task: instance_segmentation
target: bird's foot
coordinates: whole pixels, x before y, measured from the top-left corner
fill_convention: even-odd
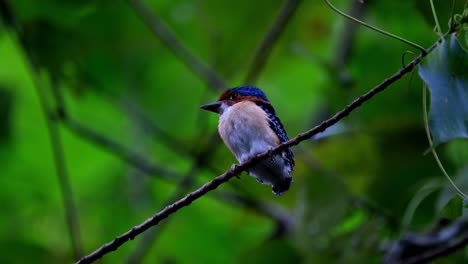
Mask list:
[[[273,156],[272,151],[272,150],[275,148],[270,146],[268,149],[269,158],[270,157],[272,157]]]
[[[231,169],[230,167],[230,171],[235,171],[237,169],[238,165],[236,164],[232,164]],[[235,177],[239,179],[240,179],[240,175],[238,174],[236,174]]]

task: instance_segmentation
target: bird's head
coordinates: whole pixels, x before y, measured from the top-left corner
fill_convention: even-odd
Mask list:
[[[231,88],[222,93],[218,100],[214,102],[200,106],[202,109],[210,111],[221,114],[229,107],[237,103],[244,101],[250,101],[254,102],[258,104],[270,105],[270,103],[264,92],[255,86],[240,86],[238,87]]]

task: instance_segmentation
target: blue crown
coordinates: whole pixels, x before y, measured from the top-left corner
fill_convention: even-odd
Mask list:
[[[270,102],[269,101],[264,92],[258,88],[259,87],[248,85],[250,86],[242,86],[236,87],[229,89],[230,91],[235,92],[236,92],[241,95],[246,96],[253,96],[258,97],[268,102]]]

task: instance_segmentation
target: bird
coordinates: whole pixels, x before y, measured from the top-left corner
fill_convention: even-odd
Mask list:
[[[289,140],[288,136],[283,125],[278,117],[274,108],[263,91],[257,87],[252,85],[246,85],[228,89],[222,93],[217,101],[200,106],[203,109],[219,114],[218,132],[225,144],[241,164],[256,155],[272,149],[280,144]],[[275,195],[279,196],[288,191],[293,181],[291,174],[295,166],[295,162],[294,155],[291,148],[288,148],[280,154],[273,155],[261,161],[247,170],[248,174],[254,177],[261,183],[271,185],[272,191]]]

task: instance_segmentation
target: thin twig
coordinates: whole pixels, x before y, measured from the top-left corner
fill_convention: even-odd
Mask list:
[[[207,193],[215,189],[219,186],[252,166],[262,160],[282,152],[292,146],[297,145],[301,142],[309,139],[316,134],[324,131],[346,116],[365,102],[369,100],[378,93],[383,91],[393,83],[411,71],[421,60],[429,52],[425,52],[412,61],[405,67],[401,69],[395,74],[388,78],[365,94],[360,96],[340,111],[330,118],[324,121],[317,126],[270,150],[255,156],[240,165],[236,165],[221,175],[215,178],[189,194],[160,211],[139,225],[135,226],[131,229],[110,242],[105,244],[90,254],[84,257],[77,262],[78,264],[91,263],[111,252],[117,250],[120,246],[128,241],[133,239],[138,235],[142,233],[177,211],[182,208],[189,205],[193,202]],[[433,46],[428,51],[433,50]]]
[[[55,167],[62,194],[68,227],[73,251],[74,259],[77,260],[82,256],[83,252],[80,234],[80,230],[78,220],[78,216],[75,203],[73,198],[73,194],[65,162],[65,155],[63,149],[59,128],[59,124],[53,119],[49,111],[50,111],[46,101],[46,97],[40,86],[36,80],[36,88],[42,110],[46,117],[46,122],[52,149]],[[58,85],[53,80],[51,86]],[[57,86],[51,89],[58,89]]]
[[[400,41],[415,48],[420,50],[423,54],[427,52],[423,47],[417,44],[405,39],[401,37],[373,26],[362,21],[345,13],[337,8],[328,0],[324,0],[324,1],[332,10],[346,18],[351,20],[363,26],[387,36]]]
[[[192,53],[182,43],[170,29],[164,21],[150,11],[148,7],[143,4],[140,0],[128,0],[129,4],[147,25],[154,34],[195,74],[201,78],[209,87],[220,91],[226,88],[226,83],[221,76]]]
[[[437,165],[438,165],[441,171],[446,178],[454,189],[458,195],[464,199],[468,199],[468,195],[463,192],[457,185],[450,176],[445,169],[437,154],[430,132],[429,124],[427,107],[426,92],[427,87],[424,83],[423,86],[423,108],[424,126],[427,138],[430,148],[431,153],[432,153]]]
[[[95,131],[68,117],[62,121],[68,129],[82,137],[102,147],[106,150],[115,155],[126,162],[133,165],[136,168],[147,174],[152,175],[157,175],[162,178],[170,180],[179,178],[179,174],[176,172],[156,165],[149,162],[143,157],[137,153],[131,151],[118,143]]]
[[[263,69],[265,65],[274,46],[281,35],[297,9],[302,0],[287,0],[268,32],[262,41],[259,47],[256,51],[251,63],[251,65],[244,83],[249,84],[254,83]]]

